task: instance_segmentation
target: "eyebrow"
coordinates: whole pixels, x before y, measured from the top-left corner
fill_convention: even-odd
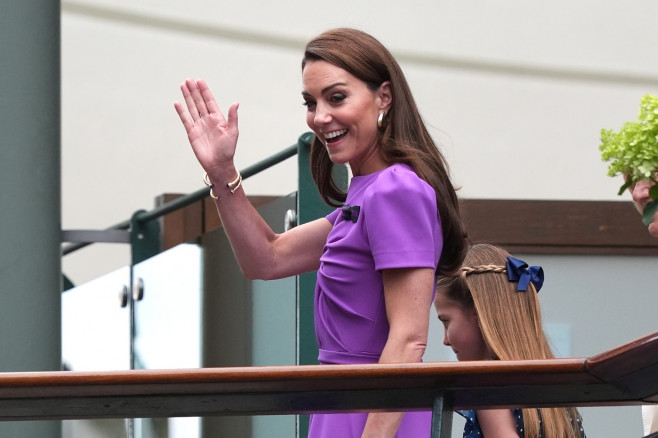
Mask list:
[[[324,88],[321,90],[321,94],[324,94],[333,88],[337,87],[338,86],[345,86],[348,84],[344,82],[338,82]],[[312,96],[306,91],[302,91],[301,95],[302,94],[304,96]]]

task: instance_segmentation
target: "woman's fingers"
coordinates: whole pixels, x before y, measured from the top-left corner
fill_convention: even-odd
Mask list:
[[[218,106],[211,91],[204,80],[187,79],[181,86],[181,90],[189,113],[194,123],[204,116],[211,114],[218,116],[220,123],[225,123],[225,119]]]
[[[187,81],[180,85],[180,88],[186,105],[190,116],[192,117],[193,121],[197,121],[199,118],[199,112],[197,108],[196,109],[196,104],[192,96],[192,92],[188,85]]]
[[[210,114],[216,113],[223,118],[223,116],[208,86],[204,80],[200,80],[196,82],[201,95],[201,96],[205,104],[205,106]]]
[[[202,98],[196,82],[192,79],[187,79],[181,86],[180,88],[183,95],[188,111],[194,122],[198,121],[202,117],[208,114],[205,103]]]
[[[180,102],[175,102],[174,107],[187,133],[191,131],[194,126],[194,122],[190,115],[185,110]]]
[[[202,96],[197,82],[192,79],[186,79],[186,85],[197,113],[199,117],[203,117],[208,114],[208,110],[205,102]],[[194,120],[194,113],[191,112],[193,118]]]
[[[237,130],[238,128],[238,112],[239,104],[240,103],[236,102],[230,105],[228,112],[227,125],[229,129],[233,129]]]

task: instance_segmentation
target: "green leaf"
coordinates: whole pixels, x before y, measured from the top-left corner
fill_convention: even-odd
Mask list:
[[[632,185],[633,181],[629,178],[620,188],[618,194],[620,196]],[[654,187],[658,187],[658,186],[654,186]]]
[[[618,132],[608,129],[602,129],[600,133],[601,143],[599,147],[602,160],[609,163],[607,174],[611,176],[622,174],[628,177],[631,181],[636,182],[649,179],[651,174],[658,169],[658,116],[658,96],[647,94],[641,99],[640,112],[637,121],[625,122]]]
[[[647,204],[644,208],[643,213],[643,217],[642,221],[645,226],[647,226],[653,222],[653,218],[655,214],[658,210],[658,200],[653,200]]]
[[[654,184],[654,185],[650,187],[649,192],[649,196],[652,198],[650,199],[657,200],[658,198],[658,184]]]

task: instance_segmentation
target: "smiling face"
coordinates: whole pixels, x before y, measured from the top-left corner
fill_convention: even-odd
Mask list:
[[[380,112],[386,112],[391,104],[390,84],[386,82],[373,91],[368,85],[345,70],[325,61],[315,60],[306,63],[303,72],[303,88],[302,95],[307,107],[306,120],[309,127],[325,146],[332,162],[338,164],[348,163],[354,175],[362,175],[375,172],[387,167],[379,151],[377,122]]]
[[[452,348],[458,360],[462,361],[473,360],[484,360],[491,357],[479,327],[477,314],[474,308],[466,308],[449,299],[438,289],[434,304],[439,319],[443,323],[444,329],[444,335],[443,344]]]

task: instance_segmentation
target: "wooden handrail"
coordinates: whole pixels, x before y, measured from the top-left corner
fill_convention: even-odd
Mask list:
[[[71,371],[0,373],[0,420],[21,420],[158,417],[281,414],[324,412],[431,409],[437,397],[445,396],[452,408],[528,406],[592,406],[641,404],[654,399],[658,393],[658,332],[591,358],[572,358],[548,360],[509,361],[439,362],[417,364],[293,366],[80,372]]]

